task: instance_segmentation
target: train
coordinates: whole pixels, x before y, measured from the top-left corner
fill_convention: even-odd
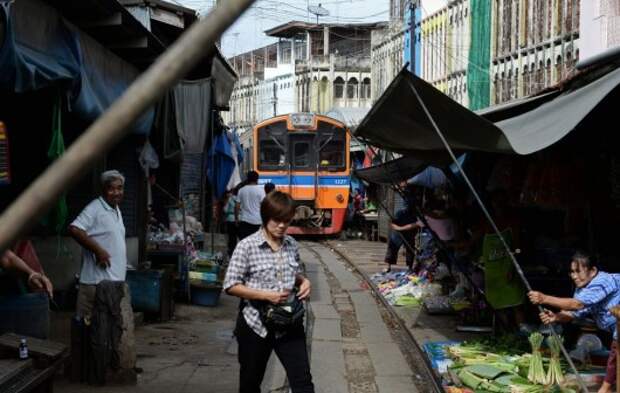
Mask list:
[[[345,124],[327,116],[310,113],[292,113],[271,118],[256,124],[249,135],[242,135],[241,141],[244,152],[244,171],[254,170],[259,173],[259,184],[273,183],[277,189],[291,195],[296,205],[295,216],[288,230],[289,235],[338,235],[343,229],[349,200],[351,167],[350,156],[350,133]]]

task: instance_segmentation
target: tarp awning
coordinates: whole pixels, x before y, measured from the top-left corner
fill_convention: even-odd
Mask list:
[[[527,154],[541,150],[557,142],[578,126],[580,122],[620,84],[620,69],[616,68],[604,75],[586,84],[573,83],[566,88],[537,97],[526,99],[517,103],[489,109],[475,113],[460,105],[423,80],[403,68],[358,127],[355,134],[376,146],[403,154],[416,156],[423,152],[434,151],[438,154],[443,154],[445,148],[420,104],[420,100],[424,102],[452,148],[458,151],[474,151]],[[416,97],[411,85],[417,89],[420,99]]]
[[[440,155],[426,154],[422,153],[415,156],[405,156],[392,160],[386,162],[382,164],[366,168],[355,170],[354,174],[360,179],[370,183],[383,184],[398,184],[399,182],[407,180],[422,172],[432,164],[438,167],[449,166],[449,157],[446,155]]]
[[[373,145],[403,154],[410,155],[426,151],[445,151],[444,147],[436,132],[411,88],[411,84],[415,86],[422,100],[430,111],[452,147],[457,150],[474,150],[494,152],[508,152],[512,150],[506,138],[494,124],[457,103],[425,81],[403,69],[395,78],[356,129],[355,134]]]

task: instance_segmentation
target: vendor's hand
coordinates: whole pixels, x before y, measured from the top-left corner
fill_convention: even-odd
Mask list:
[[[96,260],[97,265],[102,268],[106,268],[110,267],[110,256],[108,252],[104,250],[101,250],[95,254]]]
[[[288,291],[279,292],[271,291],[264,291],[263,298],[263,300],[267,301],[273,304],[277,304],[284,303],[288,299],[289,293]]]
[[[300,300],[303,300],[309,297],[311,290],[311,283],[309,279],[305,278],[304,279],[299,287],[299,290],[297,296]]]
[[[49,279],[45,276],[39,273],[32,273],[28,279],[28,284],[31,289],[41,290],[45,290],[51,299],[53,296],[53,286]]]
[[[399,225],[392,223],[391,226],[392,229],[398,231],[402,230],[401,229],[401,227]]]
[[[546,296],[546,295],[541,292],[537,291],[529,291],[528,293],[528,297],[531,303],[536,305],[539,304],[544,304]]]
[[[550,324],[557,322],[558,319],[556,313],[553,312],[549,310],[544,310],[543,312],[539,313],[539,316],[542,322],[547,325]]]

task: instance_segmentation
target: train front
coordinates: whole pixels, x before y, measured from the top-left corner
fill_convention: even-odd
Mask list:
[[[296,202],[296,215],[287,233],[295,235],[324,235],[339,234],[344,224],[349,196],[350,174],[349,145],[349,136],[345,127],[342,123],[328,117],[306,113],[299,113],[272,118],[259,124],[254,129],[254,166],[260,175],[260,183],[274,182],[277,189],[290,194]]]

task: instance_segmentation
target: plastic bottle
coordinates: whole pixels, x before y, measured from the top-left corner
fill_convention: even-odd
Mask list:
[[[28,359],[29,356],[28,352],[28,348],[26,338],[22,338],[19,347],[19,356],[20,360],[23,360]]]

